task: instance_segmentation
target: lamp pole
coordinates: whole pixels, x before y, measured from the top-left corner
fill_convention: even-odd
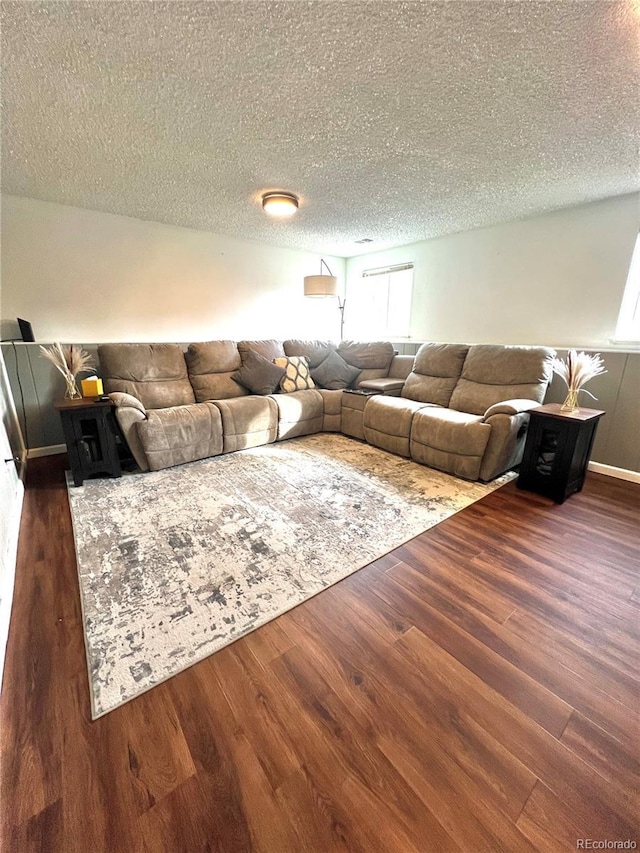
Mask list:
[[[338,301],[338,307],[341,315],[340,326],[340,341],[342,342],[344,335],[344,314],[346,303],[346,298],[341,300],[340,296],[336,294]],[[323,266],[325,267],[329,275],[333,278],[334,276],[327,263],[321,257],[320,262],[320,275],[323,275]]]
[[[338,295],[338,306],[341,314],[340,327],[340,342],[342,342],[344,337],[344,314],[346,302],[346,299],[343,300],[342,301]]]

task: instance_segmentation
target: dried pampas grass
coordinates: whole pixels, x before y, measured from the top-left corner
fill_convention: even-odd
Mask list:
[[[564,410],[575,411],[579,408],[577,392],[583,391],[596,401],[595,396],[583,388],[584,384],[591,379],[607,372],[600,354],[591,355],[584,352],[577,353],[574,349],[568,351],[566,362],[556,357],[553,359],[552,366],[553,372],[561,377],[567,385],[569,393],[562,406]]]
[[[88,373],[93,371],[94,365],[93,357],[83,348],[75,344],[65,345],[56,342],[51,346],[40,346],[41,355],[51,362],[63,376],[67,385],[66,396],[72,400],[81,396],[76,386],[76,376],[80,373]]]
[[[51,347],[40,346],[41,353],[46,358],[64,375],[68,373],[75,377],[82,372],[89,372],[94,366],[93,357],[85,350],[76,344],[64,345],[55,342]]]

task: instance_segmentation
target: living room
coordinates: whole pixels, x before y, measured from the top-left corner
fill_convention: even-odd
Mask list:
[[[14,519],[4,537],[2,596],[9,635],[1,700],[3,844],[19,850],[573,850],[581,839],[638,840],[637,659],[640,343],[624,327],[640,220],[637,105],[639,16],[634,3],[108,3],[3,3],[2,396],[12,480],[3,491],[3,514]],[[606,372],[591,379],[579,405],[602,411],[583,489],[562,503],[516,486],[517,472],[486,483],[445,473],[454,510],[376,548],[379,534],[395,526],[370,510],[366,539],[344,537],[354,566],[319,593],[147,691],[97,715],[84,657],[91,641],[81,607],[76,554],[82,554],[79,496],[140,478],[185,476],[201,462],[66,487],[66,439],[58,409],[65,383],[38,347],[59,342],[84,346],[107,382],[98,348],[110,344],[188,344],[252,341],[332,341],[387,342],[408,367],[424,343],[553,349],[562,360],[571,348],[602,357]],[[432,468],[347,436],[322,432],[266,445],[264,452],[303,445],[314,456],[330,440],[345,465],[352,454],[411,478],[432,476]],[[410,268],[408,299],[393,314],[369,297],[373,276]],[[242,464],[270,464],[258,448],[201,459],[224,480]],[[287,219],[269,218],[262,201],[273,190],[293,195],[296,211]],[[336,283],[335,297],[305,297],[304,279],[320,273]],[[109,515],[112,491],[103,492],[85,529],[95,531]],[[537,403],[561,404],[568,391],[556,373],[548,388]],[[30,320],[37,342],[18,341],[17,316]],[[182,516],[183,479],[167,515]],[[363,421],[374,407],[396,403],[365,398]],[[333,548],[320,531],[316,552]]]

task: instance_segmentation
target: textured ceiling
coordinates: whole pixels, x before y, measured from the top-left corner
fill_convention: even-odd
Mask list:
[[[638,111],[640,4],[636,2],[388,2],[202,2],[2,2],[3,190],[15,194],[344,256],[518,218],[556,208],[629,192],[639,188]],[[297,192],[302,202],[295,219],[278,223],[266,218],[259,205],[260,192],[277,188]]]

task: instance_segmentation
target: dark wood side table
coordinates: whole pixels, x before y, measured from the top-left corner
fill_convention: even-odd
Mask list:
[[[606,412],[585,408],[572,412],[562,411],[559,403],[552,403],[530,410],[530,422],[517,486],[549,497],[561,504],[572,492],[581,492],[599,420]]]
[[[109,400],[101,400],[97,398],[83,398],[74,400],[60,400],[55,403],[55,407],[60,413],[69,460],[75,486],[81,486],[85,478],[97,474],[106,474],[116,477],[121,477],[121,469],[116,440],[117,429],[113,412],[113,403]]]

